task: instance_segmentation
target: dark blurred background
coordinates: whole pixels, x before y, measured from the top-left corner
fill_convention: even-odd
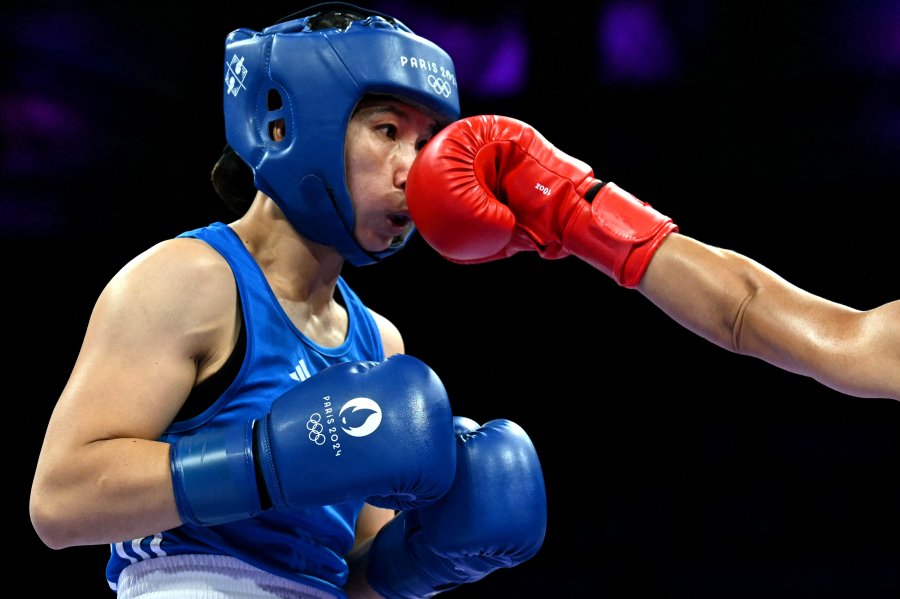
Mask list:
[[[574,259],[546,262],[531,254],[477,267],[447,264],[416,236],[408,248],[380,265],[346,270],[346,276],[373,308],[392,319],[405,334],[407,350],[433,366],[449,389],[456,413],[480,420],[513,419],[529,431],[542,458],[551,514],[544,548],[533,560],[454,592],[459,597],[754,598],[900,597],[900,407],[894,401],[852,398],[755,360],[726,352],[680,328],[642,298]],[[420,2],[397,0],[365,4],[396,16],[449,51],[456,62],[464,115],[499,112],[531,123],[557,146],[675,219],[684,234],[747,254],[812,292],[862,310],[899,298],[896,204],[900,183],[900,0],[791,2],[622,0],[549,3],[528,8],[519,2]],[[48,550],[32,530],[26,511],[31,480],[47,420],[73,365],[94,300],[110,277],[131,258],[158,241],[215,220],[232,220],[209,185],[209,172],[224,143],[221,107],[224,37],[236,27],[261,28],[312,2],[121,3],[36,1],[6,3],[0,10],[0,233],[7,368],[14,567],[30,567],[29,596],[112,597],[103,577],[108,546]]]

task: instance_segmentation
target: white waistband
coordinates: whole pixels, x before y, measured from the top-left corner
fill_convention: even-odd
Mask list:
[[[230,556],[218,555],[192,554],[156,557],[144,560],[128,566],[120,574],[116,590],[118,599],[338,599],[342,596],[269,573]]]

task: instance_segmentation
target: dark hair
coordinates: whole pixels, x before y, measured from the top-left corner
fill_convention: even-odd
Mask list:
[[[362,20],[370,16],[378,16],[393,24],[396,20],[390,16],[374,10],[363,8],[356,5],[344,2],[326,2],[310,6],[281,18],[277,23],[280,23],[309,16],[306,26],[311,30],[317,30],[329,28],[346,29],[352,21]]]
[[[239,215],[243,215],[252,203],[256,193],[253,171],[237,154],[230,146],[226,145],[221,156],[215,164],[211,173],[211,181],[214,189],[229,209]]]
[[[253,171],[237,154],[230,146],[226,145],[221,156],[211,170],[211,181],[214,189],[229,209],[242,216],[252,203],[256,193]],[[393,18],[375,11],[367,10],[351,4],[339,2],[328,2],[314,5],[280,19],[278,23],[310,15],[307,25],[311,30],[330,29],[346,29],[353,21],[365,19],[368,15],[378,15],[392,22]]]

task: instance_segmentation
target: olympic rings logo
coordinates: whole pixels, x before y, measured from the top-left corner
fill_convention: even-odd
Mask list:
[[[433,89],[435,93],[442,95],[445,97],[449,97],[451,93],[451,88],[449,83],[443,79],[436,77],[433,75],[428,75],[428,83]]]
[[[309,431],[308,437],[311,441],[320,446],[324,444],[326,440],[324,433],[323,435],[324,428],[321,422],[321,415],[318,413],[313,413],[306,424],[306,426]]]

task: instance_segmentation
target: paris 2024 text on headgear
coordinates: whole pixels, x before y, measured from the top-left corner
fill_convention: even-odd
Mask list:
[[[354,216],[344,171],[344,144],[348,121],[361,98],[368,94],[386,94],[425,106],[450,123],[460,117],[458,88],[452,59],[439,46],[417,35],[397,19],[349,4],[328,3],[315,5],[261,31],[242,28],[231,32],[226,39],[224,109],[227,142],[253,170],[256,187],[274,199],[291,223],[301,234],[319,243],[334,247],[356,267],[377,262],[403,247],[413,231],[413,225],[385,251],[375,254],[363,250],[353,237]],[[342,7],[363,17],[342,28],[311,29],[311,22],[320,11]],[[285,138],[276,142],[271,135],[271,125],[279,120],[285,124]]]

